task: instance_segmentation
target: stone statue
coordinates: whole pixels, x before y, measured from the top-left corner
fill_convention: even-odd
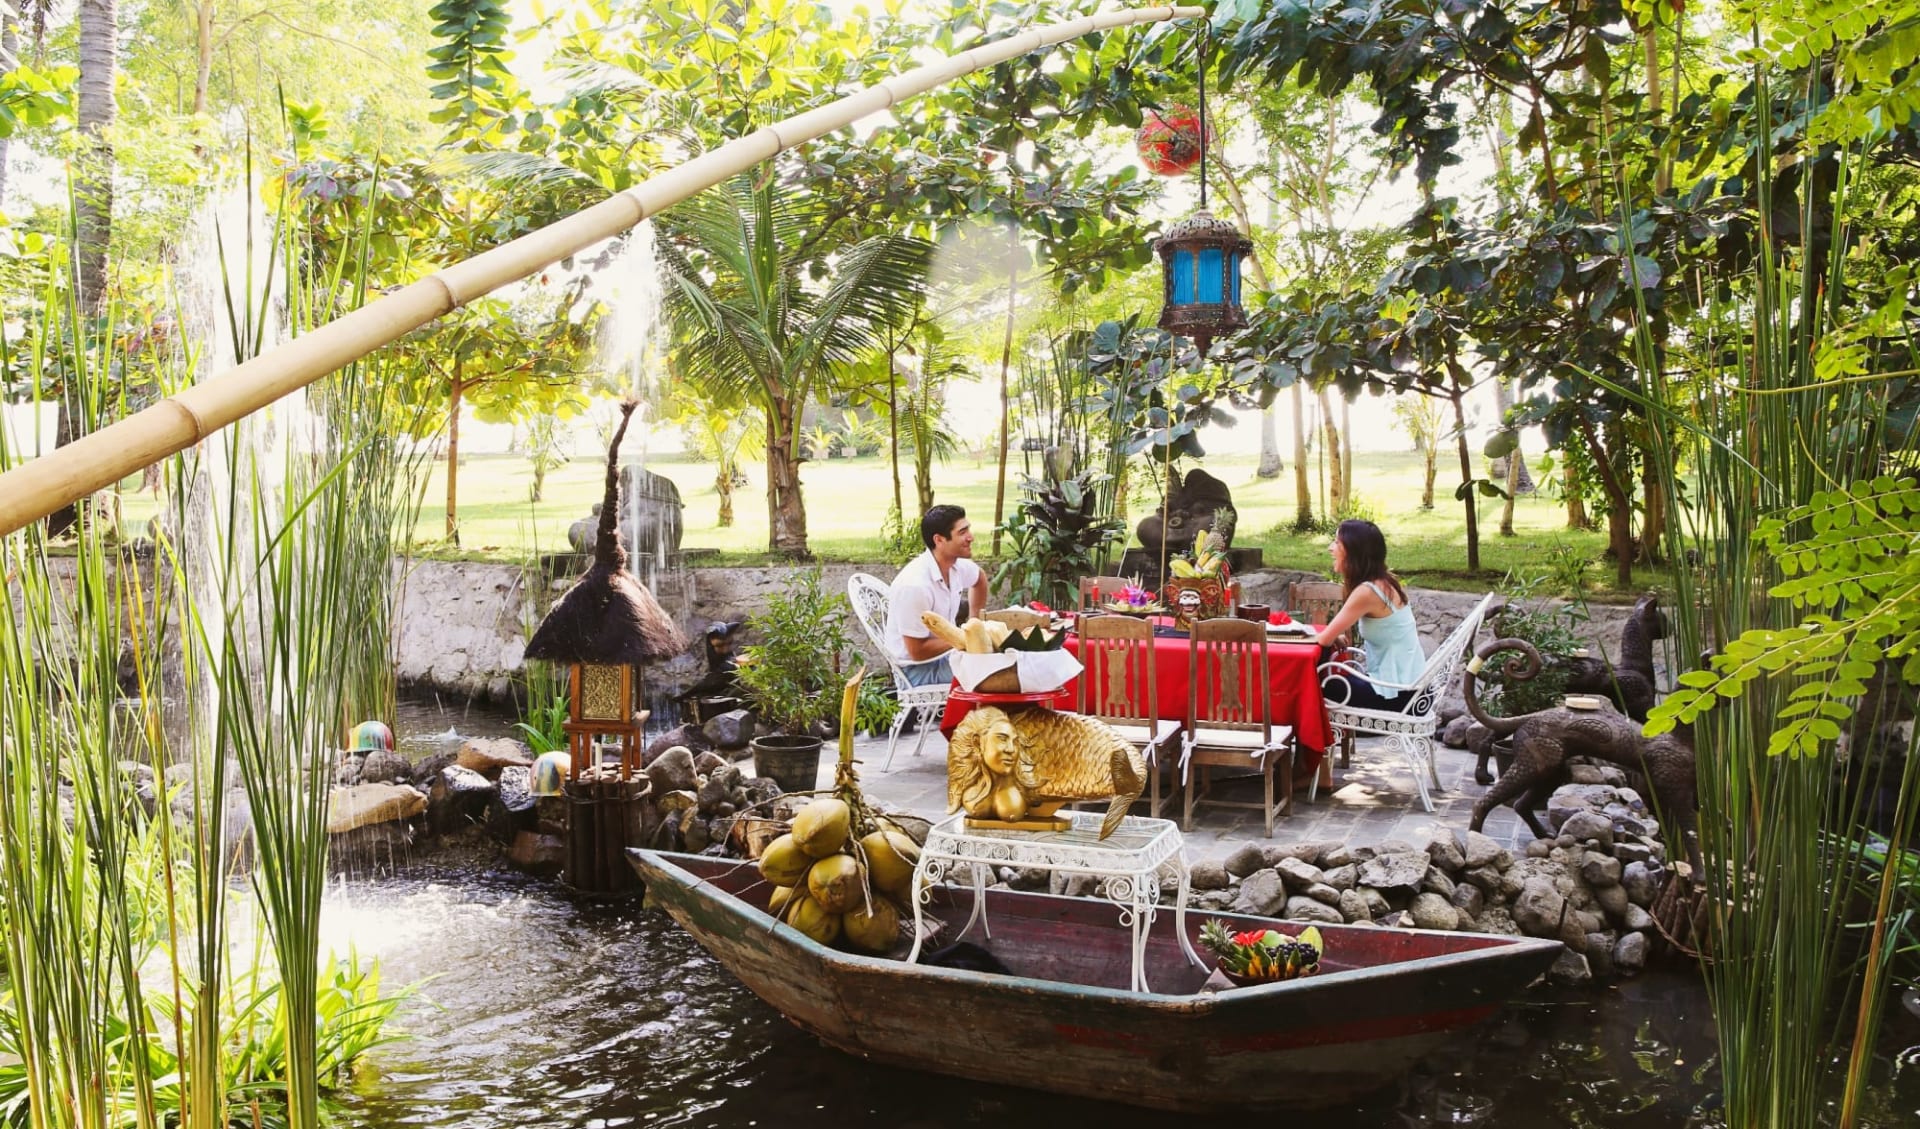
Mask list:
[[[1649,594],[1639,599],[1622,631],[1618,661],[1610,664],[1603,658],[1584,657],[1567,660],[1568,669],[1567,690],[1572,693],[1595,694],[1610,698],[1632,719],[1644,722],[1655,701],[1655,678],[1653,642],[1669,635],[1667,617],[1659,610],[1655,595]]]
[[[1676,829],[1681,838],[1668,840],[1670,847],[1683,843],[1699,874],[1698,848],[1691,835],[1695,825],[1696,788],[1695,755],[1689,739],[1676,734],[1644,738],[1641,724],[1612,709],[1610,702],[1601,710],[1577,710],[1562,706],[1509,718],[1497,718],[1487,713],[1478,700],[1476,672],[1481,662],[1501,650],[1521,651],[1523,656],[1506,663],[1507,676],[1523,681],[1538,675],[1543,663],[1537,648],[1525,640],[1506,638],[1484,643],[1464,673],[1462,690],[1467,710],[1496,737],[1511,737],[1514,759],[1474,807],[1469,829],[1479,832],[1492,808],[1509,803],[1538,838],[1552,838],[1533,813],[1567,777],[1566,759],[1576,755],[1604,761],[1644,774],[1656,798],[1659,817]]]
[[[654,559],[664,551],[668,556],[679,550],[683,527],[682,512],[684,507],[677,487],[671,479],[630,463],[620,469],[619,476],[621,506],[620,529],[629,553],[635,558]],[[593,551],[600,505],[596,504],[590,517],[575,522],[568,529],[569,542],[577,552]]]
[[[1204,528],[1217,533],[1227,547],[1231,545],[1237,516],[1227,484],[1197,467],[1183,475],[1173,470],[1164,509],[1152,512],[1137,525],[1136,535],[1149,558],[1158,563],[1164,556],[1192,552],[1195,533]]]

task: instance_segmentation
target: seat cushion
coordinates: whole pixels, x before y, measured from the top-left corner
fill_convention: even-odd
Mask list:
[[[1152,727],[1108,722],[1108,726],[1124,739],[1136,745],[1143,746],[1164,744],[1180,732],[1181,726],[1179,722],[1168,720],[1155,721]]]
[[[1198,747],[1254,751],[1264,747],[1281,747],[1292,737],[1291,727],[1273,726],[1271,740],[1264,739],[1260,731],[1219,729],[1200,726],[1191,732],[1191,743]]]

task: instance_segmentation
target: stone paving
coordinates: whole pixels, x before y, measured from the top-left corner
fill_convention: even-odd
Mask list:
[[[1189,860],[1222,859],[1246,842],[1281,843],[1334,840],[1365,846],[1392,839],[1423,845],[1438,827],[1465,833],[1474,803],[1487,790],[1473,781],[1474,758],[1469,752],[1434,745],[1443,792],[1433,794],[1435,812],[1423,812],[1406,763],[1386,738],[1364,738],[1357,742],[1350,768],[1333,767],[1334,786],[1309,803],[1304,787],[1297,792],[1291,815],[1276,818],[1272,840],[1266,839],[1263,819],[1257,810],[1205,806],[1195,810],[1193,827],[1184,834]],[[862,737],[855,742],[863,787],[884,806],[935,820],[947,813],[945,741],[937,731],[928,734],[919,756],[914,755],[915,735],[903,735],[888,770],[887,740]],[[1484,832],[1518,854],[1533,837],[1508,807],[1490,813]],[[1260,779],[1253,776],[1223,788],[1216,777],[1216,793],[1257,802],[1260,796]],[[1168,805],[1162,815],[1179,819],[1178,801]],[[831,786],[830,760],[822,772],[821,787]],[[1136,814],[1144,814],[1144,801],[1135,807]]]

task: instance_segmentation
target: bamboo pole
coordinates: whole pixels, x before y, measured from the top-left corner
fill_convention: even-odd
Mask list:
[[[602,202],[420,280],[230,370],[19,467],[0,473],[0,537],[176,452],[467,303],[626,230],[673,205],[786,150],[978,70],[1097,31],[1143,23],[1206,17],[1202,7],[1161,6],[1108,11],[1012,36],[930,63],[757,131],[658,174]]]

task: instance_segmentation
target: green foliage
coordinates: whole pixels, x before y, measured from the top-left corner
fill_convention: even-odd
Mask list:
[[[850,610],[844,595],[823,590],[821,569],[815,568],[793,573],[787,589],[769,594],[764,608],[747,621],[761,642],[741,650],[738,675],[752,710],[762,720],[786,733],[802,734],[817,723],[837,717],[840,703],[834,691],[853,648],[846,625]]]
[[[505,0],[442,0],[428,11],[437,22],[431,34],[441,42],[427,52],[432,61],[426,72],[437,81],[430,94],[443,105],[432,115],[433,122],[450,125],[452,132],[476,142],[494,135],[510,111],[515,82],[505,63],[512,58],[506,44],[510,21]]]
[[[569,676],[565,668],[533,660],[528,663],[527,702],[520,719],[515,725],[535,754],[567,749],[569,740],[563,725],[569,717]]]
[[[870,679],[862,683],[856,705],[856,730],[878,735],[889,731],[900,709],[899,701],[881,681]]]
[[[1040,599],[1054,607],[1072,607],[1077,597],[1079,576],[1096,575],[1096,562],[1125,532],[1124,522],[1097,514],[1096,506],[1101,475],[1089,472],[1057,482],[1023,479],[1022,500],[1001,526],[1009,541],[994,575],[994,588],[1016,604]]]
[[[1488,690],[1482,692],[1482,701],[1493,716],[1514,717],[1554,706],[1565,693],[1568,671],[1559,663],[1585,644],[1576,629],[1583,617],[1579,605],[1550,606],[1539,594],[1545,578],[1522,579],[1511,574],[1503,586],[1507,604],[1488,626],[1493,638],[1517,638],[1534,644],[1545,664],[1537,676],[1524,682],[1505,675],[1504,664],[1519,652],[1494,652],[1478,679]]]
[[[1680,723],[1692,723],[1722,700],[1736,699],[1762,674],[1789,681],[1793,687],[1768,742],[1769,755],[1816,756],[1824,743],[1837,740],[1881,661],[1896,662],[1906,683],[1920,684],[1920,521],[1920,487],[1909,477],[1882,476],[1838,490],[1816,492],[1809,503],[1763,520],[1753,534],[1756,545],[1773,555],[1785,577],[1768,591],[1804,613],[1799,625],[1749,630],[1727,642],[1709,669],[1682,674],[1679,688],[1651,714],[1649,732],[1667,732]]]

